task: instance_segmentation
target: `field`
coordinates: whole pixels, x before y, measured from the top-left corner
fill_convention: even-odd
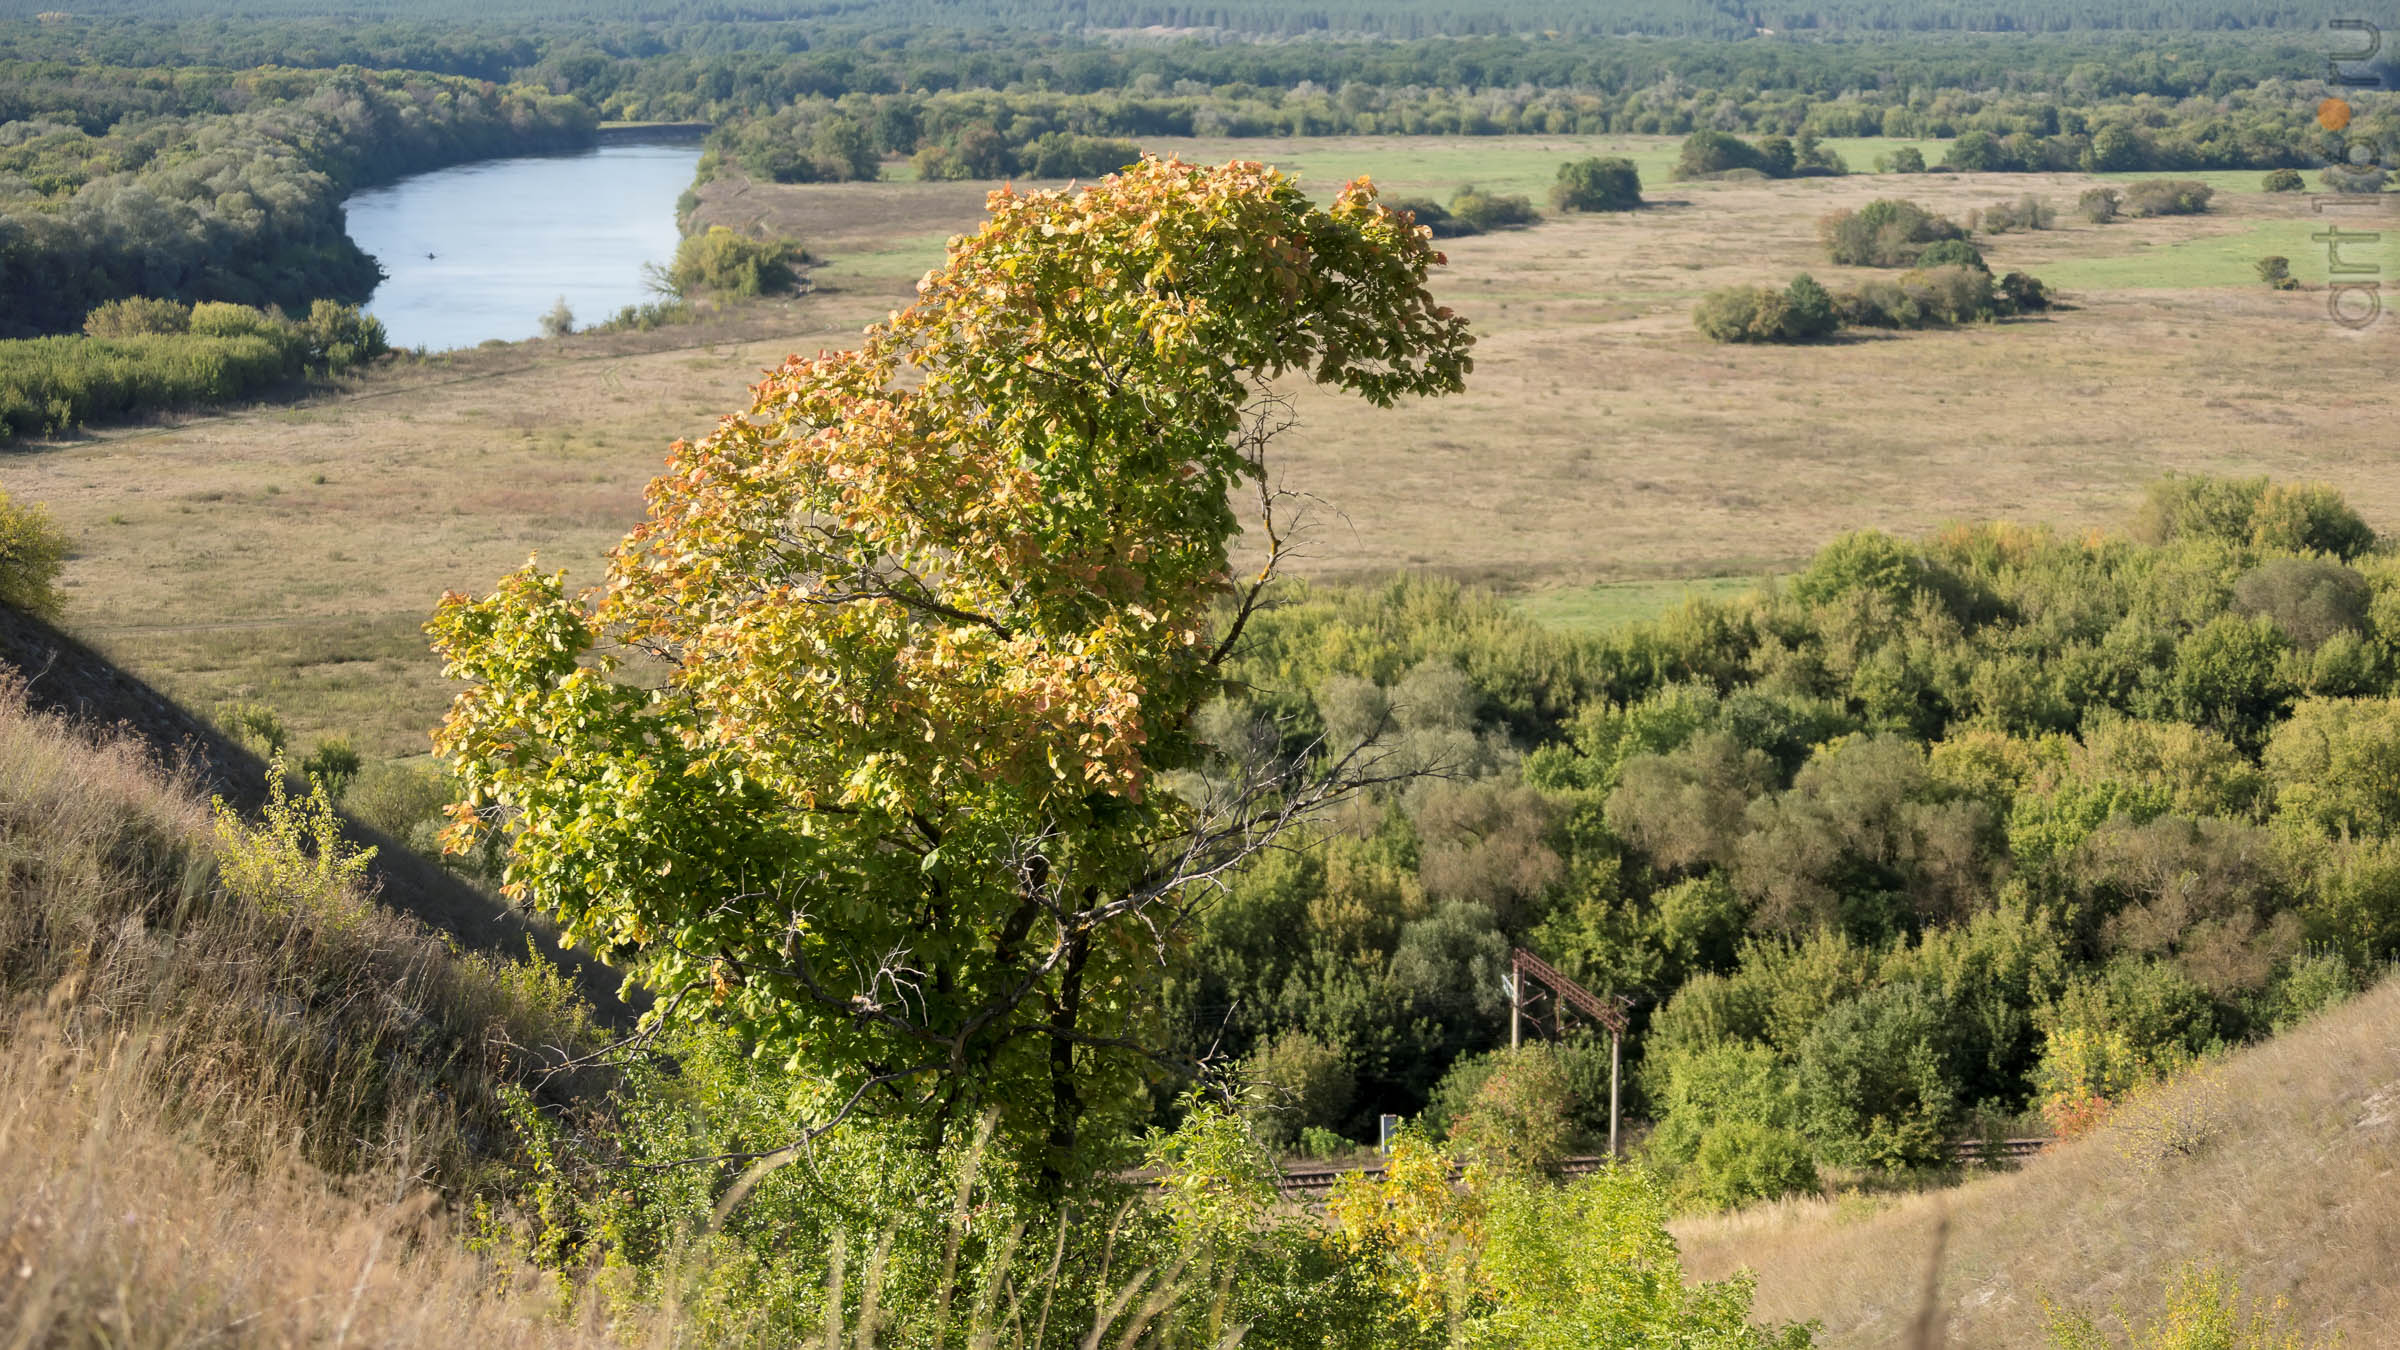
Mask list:
[[[2309,198],[2227,190],[2207,216],[2088,225],[2065,210],[2092,180],[2076,175],[1953,175],[1670,184],[1666,138],[1213,141],[1152,146],[1200,159],[1261,158],[1293,168],[1319,193],[1364,170],[1395,196],[1446,196],[1459,184],[1540,195],[1564,158],[1626,152],[1643,165],[1650,209],[1455,241],[1439,288],[1482,334],[1467,394],[1378,413],[1302,392],[1281,472],[1325,503],[1299,570],[1333,580],[1424,568],[1496,586],[1559,623],[1611,623],[1675,601],[1695,578],[1721,589],[1791,566],[1836,532],[1871,524],[1903,532],[1983,515],[2093,526],[2121,518],[2142,481],[2171,468],[2330,480],[2371,519],[2400,518],[2400,481],[2381,447],[2393,422],[2400,314],[2356,333],[2329,320],[2322,288],[2276,294],[2257,284],[2249,262],[2279,251],[2312,289],[2328,279]],[[279,707],[303,743],[348,731],[376,755],[418,755],[447,695],[418,627],[443,590],[483,587],[532,553],[582,579],[640,510],[640,491],[671,439],[702,433],[784,354],[842,345],[906,298],[949,236],[974,224],[988,185],[898,182],[797,187],[717,182],[704,192],[703,220],[791,230],[826,258],[815,293],[693,328],[572,338],[400,364],[314,402],[99,433],[9,454],[6,489],[49,504],[78,542],[68,573],[68,627],[195,707],[248,697]],[[2049,316],[1946,332],[1854,335],[1814,348],[1717,348],[1690,329],[1690,305],[1709,288],[1812,272],[1832,284],[1856,275],[1821,263],[1813,222],[1827,210],[1901,194],[1958,215],[2031,191],[2062,207],[2060,229],[1986,240],[1993,265],[2052,279],[2070,306]],[[2400,277],[2400,231],[2343,255]],[[1869,168],[1878,142],[1841,142],[1854,170]]]

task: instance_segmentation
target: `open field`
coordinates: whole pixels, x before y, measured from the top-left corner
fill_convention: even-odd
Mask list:
[[[1307,393],[1282,462],[1286,481],[1326,502],[1300,570],[1329,579],[1426,568],[1519,591],[1560,622],[1611,622],[1678,599],[1685,578],[1747,579],[1792,565],[1837,531],[1872,524],[1904,532],[1974,515],[2088,524],[2120,519],[2141,482],[2168,468],[2329,479],[2371,518],[2400,518],[2389,440],[2400,314],[2355,334],[2327,319],[2323,291],[2269,293],[2248,272],[2256,253],[2283,252],[2312,287],[2327,278],[2308,197],[2225,192],[2210,215],[2089,226],[2064,209],[2091,180],[2077,175],[1951,175],[1686,184],[1664,182],[1665,138],[1161,143],[1196,158],[1256,157],[1296,166],[1314,191],[1368,169],[1395,195],[1446,195],[1460,183],[1539,194],[1563,158],[1626,151],[1645,164],[1654,206],[1636,215],[1558,218],[1528,230],[1454,241],[1440,289],[1482,333],[1467,394],[1381,412]],[[482,587],[532,553],[583,578],[639,511],[639,493],[670,440],[706,431],[782,355],[839,345],[901,303],[951,234],[974,225],[988,184],[904,183],[790,187],[718,182],[704,192],[703,219],[792,230],[825,257],[817,293],[700,326],[536,343],[393,368],[314,402],[114,431],[9,453],[0,474],[11,494],[48,503],[79,543],[68,573],[69,627],[195,707],[252,697],[280,707],[302,741],[349,730],[375,755],[419,754],[447,695],[417,628],[443,589]],[[1821,264],[1813,222],[1828,209],[1904,194],[1956,215],[2031,191],[2062,206],[2062,229],[1986,240],[1992,262],[2058,281],[2073,308],[2035,319],[1947,332],[1855,335],[1818,347],[1717,348],[1691,331],[1689,308],[1709,288],[1812,272],[1832,284],[1864,274]],[[2400,229],[2346,255],[2400,278]],[[1866,144],[1841,144],[1855,169],[1873,158]],[[1583,593],[1593,582],[1675,583]]]
[[[1904,1345],[1936,1259],[1945,1345],[1980,1348],[2042,1346],[2043,1298],[2108,1317],[2112,1304],[2145,1318],[2154,1313],[2161,1281],[2184,1261],[2216,1260],[2254,1297],[2290,1297],[2289,1327],[2358,1347],[2400,1344],[2400,1289],[2386,1276],[2396,1258],[2391,1208],[2400,1197],[2400,1091],[2392,1086],[2390,1046],[2400,1023],[2400,983],[2389,982],[2271,1042],[2239,1053],[2168,1091],[2152,1110],[2126,1109],[2116,1125],[2039,1157],[2019,1171],[1904,1200],[1785,1201],[1722,1218],[1688,1219],[1675,1225],[1692,1278],[1718,1278],[1742,1266],[1757,1272],[1760,1317],[1824,1320],[1826,1348]],[[2170,1121],[2191,1151],[2161,1150]]]

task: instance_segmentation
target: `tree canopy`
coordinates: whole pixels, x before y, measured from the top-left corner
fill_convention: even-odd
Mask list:
[[[1259,797],[1213,819],[1157,785],[1160,774],[1195,762],[1191,714],[1218,693],[1239,618],[1217,632],[1211,618],[1231,592],[1232,489],[1264,478],[1274,378],[1292,372],[1379,403],[1461,388],[1470,335],[1424,284],[1442,255],[1361,179],[1319,209],[1283,174],[1242,161],[1213,169],[1148,159],[1079,192],[993,193],[989,218],[859,350],[792,359],[757,386],[753,406],[674,454],[588,607],[530,564],[483,599],[447,596],[431,627],[452,675],[468,680],[437,740],[465,784],[454,840],[503,824],[515,844],[507,890],[654,984],[667,1015],[716,1017],[812,1075],[823,1118],[857,1107],[923,1121],[932,1136],[990,1104],[1004,1107],[1003,1130],[1063,1175],[1086,1117],[1128,1108],[1152,1045],[1156,978],[1191,884],[1244,853],[1293,803]]]

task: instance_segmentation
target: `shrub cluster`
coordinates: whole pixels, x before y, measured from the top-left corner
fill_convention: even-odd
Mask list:
[[[2055,209],[2045,200],[2032,194],[2024,194],[2012,202],[2002,202],[1969,214],[1967,229],[1993,234],[2022,230],[2046,230],[2052,228],[2056,217]]]
[[[240,305],[138,299],[103,303],[86,320],[87,331],[105,336],[66,336],[0,341],[0,438],[58,434],[88,423],[172,408],[220,404],[256,395],[272,386],[305,376],[339,374],[389,352],[381,322],[351,306],[320,299],[301,321]]]
[[[2195,180],[2151,179],[2129,184],[2123,191],[2119,204],[2123,214],[2135,217],[2205,213],[2214,190],[2206,184]]]
[[[1670,176],[1678,180],[1701,179],[1747,174],[1775,178],[1803,176],[1839,176],[1848,171],[1839,154],[1821,144],[1815,131],[1803,131],[1796,140],[1784,135],[1769,135],[1753,143],[1726,131],[1704,130],[1692,132],[1683,143]]]
[[[682,298],[706,292],[745,297],[791,292],[802,285],[801,267],[810,257],[798,241],[787,238],[757,239],[722,226],[713,226],[701,233],[684,237],[664,278],[671,292]]]
[[[1626,211],[1643,205],[1638,170],[1631,160],[1614,157],[1593,157],[1561,164],[1551,198],[1554,208],[1564,211]]]
[[[1998,318],[2044,310],[2052,303],[2046,286],[2026,273],[2012,272],[1996,280],[1964,241],[1946,241],[1935,250],[1954,246],[1967,254],[1961,261],[1935,261],[1934,249],[1925,253],[1924,264],[1892,280],[1872,279],[1854,289],[1832,295],[1805,273],[1783,290],[1738,285],[1709,293],[1694,310],[1694,324],[1703,334],[1718,342],[1800,342],[1823,337],[1845,326],[1912,329]]]
[[[1932,213],[1916,203],[1901,199],[1879,199],[1857,210],[1838,210],[1820,219],[1818,232],[1832,262],[1848,266],[1903,267],[1915,265],[1928,247],[1942,241],[1965,240],[1967,231],[1955,222]]]

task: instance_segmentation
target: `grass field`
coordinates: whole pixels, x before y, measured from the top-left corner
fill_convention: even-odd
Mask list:
[[[2373,518],[2400,518],[2400,483],[2388,442],[2400,314],[2361,334],[2331,323],[2322,291],[2268,292],[2248,270],[2258,252],[2285,252],[2303,279],[2322,281],[2324,257],[2298,245],[2316,225],[2306,196],[2228,191],[2209,215],[2089,226],[2064,210],[2092,180],[2078,175],[1942,175],[1674,185],[1649,174],[1650,209],[1454,241],[1436,288],[1481,334],[1467,394],[1380,411],[1303,391],[1280,461],[1284,481],[1325,501],[1299,569],[1333,580],[1418,568],[1489,583],[1561,624],[1613,623],[1709,590],[1789,568],[1838,531],[1870,525],[1910,532],[1958,518],[1997,516],[2078,526],[2121,519],[2143,481],[2168,468],[2329,479]],[[448,695],[418,629],[442,590],[482,588],[533,553],[583,579],[633,519],[669,440],[704,432],[784,355],[851,344],[860,328],[906,302],[950,235],[975,225],[990,184],[898,183],[780,187],[721,181],[704,189],[703,219],[797,232],[824,258],[816,293],[685,328],[539,342],[395,366],[312,402],[112,431],[10,453],[0,471],[11,494],[47,502],[78,541],[67,575],[69,627],[196,707],[255,698],[279,707],[301,740],[346,730],[381,755],[418,754]],[[1992,264],[2052,278],[2072,307],[2041,318],[1934,333],[1862,334],[1808,348],[1713,346],[1690,329],[1689,308],[1709,288],[1812,272],[1832,284],[1864,274],[1822,264],[1814,223],[1824,211],[1898,193],[1957,215],[2032,190],[2062,206],[2062,229],[1988,239]],[[1461,182],[1540,195],[1563,158],[1615,150],[1663,166],[1670,139],[1566,138],[1206,142],[1159,146],[1202,159],[1261,158],[1295,168],[1315,191],[1366,170],[1395,195],[1445,195]],[[2400,230],[2383,230],[2378,253],[2351,252],[2400,279]],[[1866,143],[1843,144],[1854,168],[1873,158]]]

